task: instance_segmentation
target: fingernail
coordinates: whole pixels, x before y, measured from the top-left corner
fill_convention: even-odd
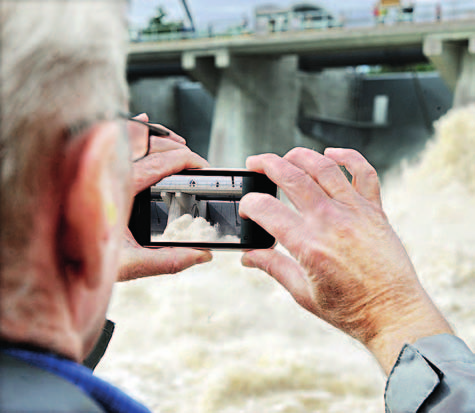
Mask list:
[[[211,261],[213,257],[211,253],[207,252],[208,253],[204,253],[199,257],[198,262],[198,263],[203,264],[201,263],[206,263]]]

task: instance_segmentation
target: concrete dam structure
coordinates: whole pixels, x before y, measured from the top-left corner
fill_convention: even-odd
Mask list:
[[[293,146],[302,146],[322,150],[327,146],[340,146],[353,148],[363,152],[378,169],[383,170],[405,157],[415,156],[432,136],[434,123],[452,107],[453,93],[437,73],[405,73],[378,75],[377,76],[360,74],[352,70],[340,69],[324,71],[320,73],[300,73],[297,78],[299,85],[299,103],[296,118],[290,125],[293,131],[293,142],[279,142],[277,137],[264,135],[256,137],[265,151],[283,154]],[[136,113],[147,112],[152,120],[160,122],[176,131],[186,138],[188,147],[208,159],[216,107],[216,100],[203,85],[183,76],[148,78],[131,83],[132,109]],[[235,153],[235,161],[244,162],[244,156],[238,154],[242,151]]]
[[[432,133],[432,123],[453,106],[462,106],[475,100],[475,13],[467,13],[459,20],[386,25],[358,28],[342,27],[325,30],[314,30],[166,41],[130,43],[129,76],[132,86],[133,108],[136,112],[148,111],[153,119],[168,125],[189,139],[190,146],[204,156],[216,167],[244,167],[246,156],[266,152],[283,154],[294,146],[305,146],[318,149],[328,145],[353,147],[361,151],[379,168],[385,168],[397,158],[418,150]],[[389,54],[395,62],[405,58],[432,62],[439,74],[406,74],[375,77],[362,75],[351,69],[335,69],[335,66],[374,64],[378,55],[384,60]],[[159,67],[178,67],[182,77],[151,80],[160,73]],[[164,103],[157,100],[170,100],[174,103]]]

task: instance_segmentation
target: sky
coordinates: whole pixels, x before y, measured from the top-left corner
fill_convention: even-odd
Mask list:
[[[375,0],[327,0],[309,1],[272,0],[188,0],[188,4],[191,11],[197,27],[205,28],[210,23],[220,22],[221,23],[229,22],[230,23],[241,21],[245,15],[248,19],[252,19],[253,14],[255,7],[259,5],[270,4],[286,8],[297,3],[310,3],[325,7],[336,16],[343,11],[347,12],[362,11],[366,10],[370,14]],[[167,13],[169,19],[186,21],[186,17],[180,0],[131,0],[130,19],[132,27],[146,26],[149,18],[153,16],[158,6],[162,6]],[[432,4],[435,6],[437,0],[414,0],[414,3],[427,5]],[[472,1],[474,0],[441,0],[441,4],[448,4],[456,2]]]

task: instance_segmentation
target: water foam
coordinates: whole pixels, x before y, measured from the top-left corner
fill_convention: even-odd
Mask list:
[[[473,347],[475,343],[475,331],[472,325],[475,318],[475,255],[473,247],[475,243],[475,104],[464,108],[451,111],[435,125],[437,134],[415,164],[404,164],[396,171],[392,171],[386,178],[383,192],[385,209],[392,223],[404,242],[423,284],[463,338]]]

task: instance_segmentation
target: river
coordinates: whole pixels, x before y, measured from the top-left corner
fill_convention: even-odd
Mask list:
[[[361,345],[300,308],[283,288],[261,271],[243,268],[240,263],[241,252],[215,252],[213,262],[190,269],[178,275],[169,275],[130,282],[116,286],[108,316],[118,324],[106,356],[97,369],[97,374],[115,384],[147,405],[156,413],[235,413],[384,412],[383,398],[385,378],[377,364]],[[475,350],[475,106],[449,112],[436,126],[436,136],[414,164],[404,163],[384,175],[382,188],[384,206],[390,220],[405,244],[424,285],[462,338]]]

